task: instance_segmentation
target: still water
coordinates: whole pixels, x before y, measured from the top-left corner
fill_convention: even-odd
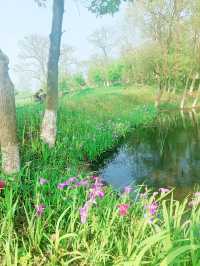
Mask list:
[[[162,187],[175,188],[175,197],[180,199],[192,192],[194,188],[198,189],[198,185],[200,185],[200,128],[199,124],[200,118],[200,114],[189,112],[191,113],[182,113],[181,115],[176,113],[162,114],[159,119],[155,124],[156,125],[149,128],[135,129],[132,134],[127,137],[119,147],[108,156],[101,161],[100,165],[98,165],[98,171],[105,181],[116,188],[121,189],[126,186],[132,184],[133,186],[139,184],[145,184],[154,190]]]

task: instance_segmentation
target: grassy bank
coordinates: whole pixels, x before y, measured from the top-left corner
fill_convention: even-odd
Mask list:
[[[49,150],[39,139],[40,124],[42,116],[42,105],[20,106],[17,111],[22,162],[22,171],[13,181],[12,177],[7,181],[5,189],[0,192],[0,260],[2,265],[127,265],[168,265],[172,262],[176,265],[198,265],[200,254],[199,250],[200,244],[199,232],[200,212],[198,207],[189,208],[187,200],[182,203],[173,200],[173,195],[167,200],[168,191],[160,191],[156,194],[143,188],[139,188],[129,194],[129,190],[120,196],[109,187],[103,187],[101,181],[88,172],[88,165],[104,152],[114,147],[122,137],[134,128],[150,124],[158,114],[153,105],[153,93],[147,88],[142,88],[137,90],[118,88],[108,90],[96,90],[88,89],[63,99],[62,98],[58,121],[58,139],[55,149]],[[198,202],[198,193],[194,199]],[[130,198],[134,198],[133,202]]]

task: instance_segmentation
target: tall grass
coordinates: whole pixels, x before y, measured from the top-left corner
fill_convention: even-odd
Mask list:
[[[42,106],[38,105],[19,107],[17,111],[22,162],[22,169],[19,175],[12,177],[5,177],[7,181],[5,189],[0,192],[0,265],[97,265],[199,265],[200,258],[200,239],[199,235],[200,213],[199,207],[189,207],[187,198],[183,203],[173,200],[173,193],[160,193],[156,196],[150,191],[146,191],[142,187],[137,189],[130,195],[121,195],[110,187],[104,187],[105,196],[97,201],[90,209],[86,224],[81,224],[79,210],[87,201],[90,190],[87,186],[71,187],[60,190],[56,186],[72,176],[78,176],[79,180],[84,179],[91,180],[89,170],[89,164],[105,151],[114,147],[122,137],[134,128],[151,123],[157,114],[152,104],[144,106],[144,97],[135,99],[131,93],[118,90],[116,93],[92,93],[84,96],[80,95],[74,95],[63,100],[59,112],[58,139],[56,147],[50,150],[40,141],[39,132],[42,115]],[[158,209],[153,218],[148,215],[148,206],[156,202]],[[129,206],[127,214],[123,217],[119,215],[119,204],[125,204]],[[35,206],[42,205],[46,206],[41,216],[37,215]],[[49,180],[47,184],[40,185],[40,177]],[[146,194],[140,194],[144,190]]]

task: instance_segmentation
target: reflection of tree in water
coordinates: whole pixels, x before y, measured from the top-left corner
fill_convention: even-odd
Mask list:
[[[167,128],[162,127],[158,129],[148,129],[138,130],[137,133],[128,140],[126,146],[127,157],[131,160],[132,175],[138,184],[144,182],[153,187],[170,186],[177,187],[177,192],[182,189],[190,186],[191,188],[196,184],[200,182],[199,176],[200,170],[199,136],[200,132],[197,126],[193,127],[191,125],[191,120],[186,119],[186,126],[185,128],[179,123],[177,127]]]

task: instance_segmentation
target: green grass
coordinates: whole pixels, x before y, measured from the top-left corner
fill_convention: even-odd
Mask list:
[[[50,150],[40,141],[39,134],[43,110],[41,105],[18,107],[17,112],[22,165],[21,173],[13,179],[13,177],[7,178],[7,186],[0,194],[0,265],[89,265],[93,266],[108,265],[164,265],[199,265],[200,257],[200,212],[199,208],[188,208],[187,200],[181,203],[170,198],[160,194],[154,199],[150,191],[146,198],[140,199],[139,195],[141,188],[134,192],[134,202],[128,197],[121,197],[109,187],[105,188],[105,198],[97,200],[97,204],[92,207],[86,224],[81,224],[79,210],[86,202],[89,191],[83,187],[72,189],[67,188],[62,191],[57,189],[57,184],[73,176],[77,176],[81,179],[92,175],[88,166],[104,152],[109,150],[116,146],[120,139],[130,132],[133,128],[151,124],[158,113],[153,106],[153,94],[149,88],[135,89],[111,88],[113,89],[89,90],[62,99],[58,120],[58,140],[55,148]],[[150,217],[144,217],[147,211],[145,207],[154,201],[158,202],[159,208],[152,223],[148,222]],[[117,206],[122,203],[130,204],[127,217],[119,217]],[[37,218],[34,206],[43,203],[46,207],[42,216]],[[43,186],[39,184],[40,177],[48,179],[49,183]]]

